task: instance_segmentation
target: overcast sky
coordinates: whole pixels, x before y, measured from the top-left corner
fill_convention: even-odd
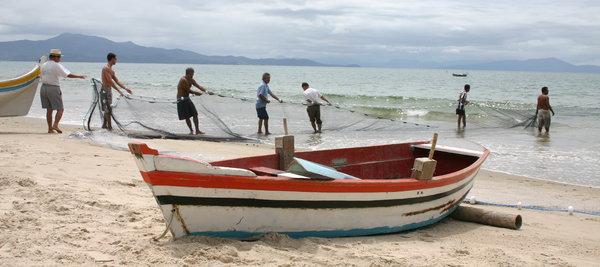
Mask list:
[[[429,61],[518,59],[555,57],[577,64],[600,64],[600,1],[534,1],[530,0],[510,1],[322,1],[194,1],[190,0],[82,1],[67,0],[53,1],[10,1],[2,1],[0,20],[0,41],[23,39],[45,39],[66,32],[101,36],[117,41],[133,41],[139,45],[169,48],[181,48],[212,55],[239,55],[253,57],[303,57],[330,63],[356,63],[365,65],[378,64],[397,59],[415,59]]]

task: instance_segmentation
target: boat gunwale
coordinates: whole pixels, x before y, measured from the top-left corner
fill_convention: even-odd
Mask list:
[[[466,167],[457,171],[434,177],[430,180],[419,180],[411,178],[389,179],[359,179],[315,180],[295,179],[282,177],[266,176],[247,177],[239,176],[207,174],[153,170],[148,172],[140,171],[145,182],[153,186],[177,186],[231,189],[254,190],[283,191],[353,193],[397,192],[436,188],[457,183],[477,172],[491,152],[486,148],[478,159]],[[159,154],[153,151],[155,155]],[[452,154],[463,155],[458,153]]]
[[[41,74],[41,70],[39,66],[40,65],[35,65],[31,70],[24,74],[17,77],[5,80],[0,80],[0,88],[4,88],[15,87],[28,82],[35,79],[36,78]]]

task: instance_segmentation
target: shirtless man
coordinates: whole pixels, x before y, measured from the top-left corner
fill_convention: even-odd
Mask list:
[[[554,116],[554,112],[551,106],[548,94],[549,92],[548,87],[541,88],[542,94],[538,96],[537,103],[537,108],[536,112],[538,124],[538,130],[541,134],[542,130],[542,126],[546,131],[547,134],[549,131],[551,121],[551,117],[550,112]]]
[[[104,113],[103,122],[102,128],[112,131],[111,117],[112,113],[112,87],[122,96],[124,96],[123,92],[117,87],[117,85],[126,91],[130,94],[132,94],[132,91],[124,86],[118,79],[115,74],[114,70],[112,68],[117,62],[116,54],[112,53],[107,53],[107,64],[103,67],[101,76],[102,78],[102,87],[100,93],[101,104],[101,108]]]
[[[193,117],[193,121],[195,126],[195,134],[203,134],[205,133],[199,130],[198,114],[194,104],[190,98],[190,94],[198,95],[202,95],[202,91],[203,92],[207,92],[209,95],[213,95],[213,93],[207,90],[196,82],[193,77],[194,75],[194,68],[187,68],[185,76],[181,77],[178,84],[177,89],[177,107],[179,120],[185,120],[188,127],[190,131],[190,134],[194,134],[191,123],[190,117]],[[201,92],[192,91],[191,88],[193,86],[197,87]]]

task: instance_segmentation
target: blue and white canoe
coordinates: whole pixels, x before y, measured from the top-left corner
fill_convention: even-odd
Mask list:
[[[41,72],[40,68],[37,64],[32,70],[18,77],[12,79],[0,81],[0,117],[23,116],[27,115],[30,109],[35,96],[40,78],[39,77]]]
[[[190,235],[196,235],[235,238],[248,238],[271,232],[283,233],[293,237],[341,237],[383,234],[409,230],[433,224],[443,219],[453,211],[467,195],[482,164],[489,154],[489,150],[477,151],[437,146],[435,156],[437,167],[432,180],[418,180],[409,177],[415,158],[428,156],[430,146],[427,141],[409,143],[303,152],[296,152],[295,157],[304,160],[301,167],[278,170],[278,158],[276,154],[217,161],[209,163],[182,157],[164,155],[142,143],[130,143],[129,147],[144,180],[151,189],[174,238]],[[306,161],[318,164],[315,178],[306,172],[314,166]],[[341,178],[326,180],[328,173]],[[295,169],[303,172],[291,173]]]

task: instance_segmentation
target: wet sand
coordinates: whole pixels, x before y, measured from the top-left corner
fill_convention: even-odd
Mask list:
[[[129,152],[91,144],[84,140],[68,138],[70,132],[82,130],[76,127],[64,128],[65,134],[45,134],[45,122],[39,119],[23,118],[0,118],[0,265],[7,265],[216,265],[281,265],[285,266],[308,265],[486,265],[597,265],[600,260],[600,217],[579,214],[569,215],[565,212],[548,212],[487,206],[482,208],[522,214],[524,221],[522,229],[517,231],[486,226],[447,219],[433,226],[410,232],[379,236],[329,239],[317,238],[292,239],[282,235],[270,234],[255,242],[199,237],[170,240],[169,235],[157,242],[151,239],[164,231],[165,224],[149,189],[144,183]],[[565,207],[571,205],[578,209],[600,211],[600,189],[562,184],[482,170],[471,193],[481,200],[512,204],[520,200],[523,204]],[[145,140],[153,146],[163,150],[201,153],[209,157],[224,158],[272,153],[273,147],[255,145],[193,141]]]

